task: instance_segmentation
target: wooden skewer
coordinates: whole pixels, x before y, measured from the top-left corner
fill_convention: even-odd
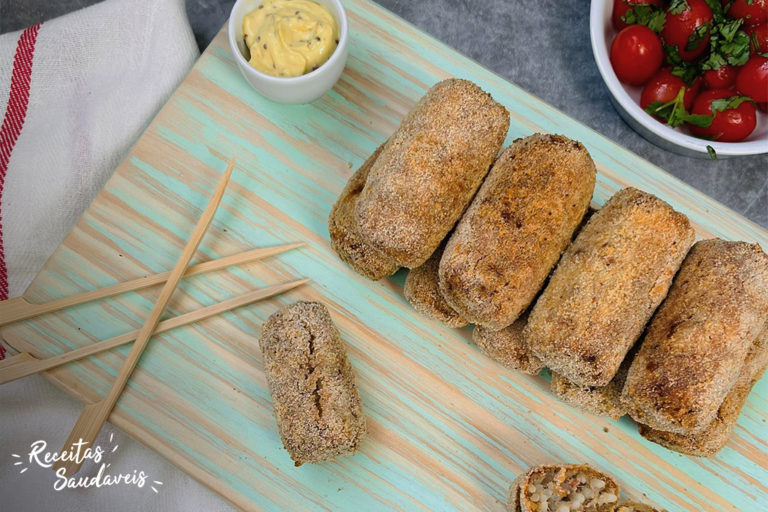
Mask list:
[[[135,279],[130,281],[40,304],[29,303],[23,296],[0,301],[0,327],[14,322],[87,302],[112,296],[117,294],[141,289],[164,282],[168,279],[170,272],[166,272]],[[304,243],[295,243],[280,246],[256,249],[198,264],[188,267],[183,276],[189,276],[261,259],[287,251],[304,245]]]
[[[38,359],[28,352],[23,352],[0,361],[0,385],[36,373],[54,368],[63,364],[75,361],[117,347],[135,340],[139,333],[139,329],[124,334],[44,359]],[[158,334],[190,323],[199,321],[224,312],[270,297],[283,293],[308,282],[308,278],[249,292],[237,297],[172,318],[160,322],[153,334]]]
[[[80,446],[84,449],[90,446],[114,407],[139,359],[157,325],[165,307],[186,269],[213,217],[224,193],[235,163],[234,157],[226,170],[184,249],[161,291],[155,304],[142,328],[140,329],[132,348],[106,397],[99,401],[85,406],[64,445],[63,451],[75,450],[73,446]],[[63,467],[66,475],[72,476],[80,467],[82,461],[74,460],[65,460],[55,465],[54,469],[58,472]]]

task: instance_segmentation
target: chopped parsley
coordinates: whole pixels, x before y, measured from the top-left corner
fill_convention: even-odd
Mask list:
[[[660,36],[665,56],[665,62],[670,68],[671,74],[680,78],[684,84],[672,100],[667,102],[657,101],[647,105],[644,111],[674,128],[685,124],[704,129],[711,127],[717,113],[737,108],[744,102],[754,102],[753,98],[735,93],[730,97],[712,100],[710,106],[710,113],[704,115],[689,113],[685,107],[685,94],[705,72],[727,65],[737,67],[744,65],[749,59],[752,46],[756,55],[768,57],[768,48],[762,47],[756,33],[747,34],[744,28],[745,20],[738,18],[731,18],[727,14],[735,0],[703,0],[712,12],[712,19],[694,29],[685,42],[680,41],[679,46],[670,44],[661,36],[667,20],[692,9],[689,0],[668,0],[666,9],[653,4],[630,4],[630,0],[621,0],[630,7],[621,19],[628,25],[644,25]],[[702,55],[695,59],[684,60],[680,54],[704,50]],[[713,146],[708,145],[707,150],[713,161],[718,158]],[[753,5],[754,0],[745,0],[748,5]],[[712,136],[700,138],[712,140]]]
[[[754,46],[755,54],[763,57],[768,58],[768,48],[763,48],[760,44],[757,34],[753,32],[750,37],[750,43]]]
[[[685,47],[685,50],[690,52],[698,49],[702,43],[706,40],[709,34],[710,28],[710,23],[705,23],[705,24],[698,26],[690,35],[687,43]]]
[[[718,112],[736,108],[740,105],[745,102],[751,102],[755,103],[753,99],[747,96],[737,95],[732,97],[717,99],[712,101],[711,106],[711,110],[714,116]]]
[[[689,3],[685,0],[672,0],[668,10],[670,14],[679,14],[686,10],[690,8]]]
[[[691,85],[701,73],[701,67],[696,63],[683,60],[679,53],[677,46],[664,44],[663,46],[667,62],[672,67],[671,74],[679,77],[684,81],[686,85]]]
[[[629,9],[621,19],[628,25],[644,25],[656,33],[660,33],[663,29],[666,21],[666,14],[664,10],[653,4],[633,4],[633,7]]]
[[[705,58],[701,65],[703,71],[717,69],[723,65],[741,66],[749,59],[750,49],[750,38],[741,28],[743,21],[742,19],[735,19],[715,24],[711,32],[710,39],[710,52],[706,59]]]
[[[686,123],[703,128],[708,128],[713,121],[714,116],[691,114],[687,112],[684,105],[685,87],[681,87],[681,89],[673,100],[666,102],[656,101],[648,105],[645,109],[646,112],[665,121],[670,127],[676,127]]]
[[[723,5],[719,0],[705,0],[705,2],[710,8],[712,12],[713,16],[713,20],[716,24],[721,22],[726,19],[726,11],[730,4]]]

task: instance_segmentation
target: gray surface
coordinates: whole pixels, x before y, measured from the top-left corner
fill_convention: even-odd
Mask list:
[[[448,44],[596,130],[661,167],[764,227],[768,227],[768,156],[761,156],[712,161],[680,156],[654,146],[632,130],[618,115],[609,101],[609,94],[600,77],[591,53],[588,25],[589,15],[588,3],[583,0],[424,0],[417,2],[406,0],[379,0],[380,4]],[[54,2],[47,0],[0,0],[0,32],[18,29],[30,24],[94,2],[94,0],[69,0]],[[199,45],[204,48],[226,20],[233,0],[187,0],[187,11]]]

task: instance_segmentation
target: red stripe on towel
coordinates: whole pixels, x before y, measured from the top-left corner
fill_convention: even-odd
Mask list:
[[[8,299],[8,275],[5,257],[2,223],[2,198],[5,179],[11,154],[22,129],[26,115],[28,105],[33,58],[36,40],[41,24],[36,24],[24,30],[20,36],[18,41],[13,63],[9,95],[3,120],[0,130],[0,300]],[[0,343],[0,360],[4,359],[6,354],[4,347]]]
[[[8,299],[8,278],[3,239],[2,222],[2,194],[6,175],[11,154],[22,129],[26,115],[29,97],[32,64],[35,46],[40,24],[25,29],[19,37],[13,64],[9,96],[2,124],[0,128],[0,300]],[[4,351],[0,351],[0,359],[4,358]]]

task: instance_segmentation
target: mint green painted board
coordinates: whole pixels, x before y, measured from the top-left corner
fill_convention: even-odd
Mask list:
[[[672,511],[693,510],[768,510],[767,379],[755,386],[729,445],[715,459],[699,461],[643,441],[628,418],[615,422],[576,411],[548,394],[546,380],[507,371],[478,352],[470,342],[470,329],[451,330],[418,315],[402,298],[402,274],[376,284],[359,277],[337,259],[330,248],[326,223],[330,207],[353,170],[386,138],[429,86],[450,75],[472,79],[508,107],[513,117],[507,141],[537,131],[561,132],[584,143],[600,167],[594,202],[600,205],[618,188],[631,184],[660,196],[691,217],[701,237],[716,236],[768,244],[767,232],[367,1],[348,0],[352,42],[347,69],[333,91],[311,105],[289,106],[268,102],[253,91],[237,72],[222,30],[25,294],[30,301],[48,300],[171,268],[229,158],[237,154],[238,164],[217,216],[199,251],[197,261],[291,241],[306,241],[309,246],[265,261],[184,280],[169,307],[168,315],[183,313],[259,287],[306,275],[314,284],[279,297],[153,338],[110,420],[243,509],[248,510],[475,510],[502,511],[509,482],[528,466],[551,461],[587,461],[617,477],[627,497],[650,500]],[[348,345],[371,430],[359,454],[320,465],[293,466],[277,434],[256,341],[263,321],[282,305],[302,298],[326,302]],[[157,288],[42,316],[4,329],[2,336],[13,348],[46,357],[136,328],[151,308]],[[125,347],[47,373],[50,379],[83,401],[93,401],[105,394],[129,348]]]

